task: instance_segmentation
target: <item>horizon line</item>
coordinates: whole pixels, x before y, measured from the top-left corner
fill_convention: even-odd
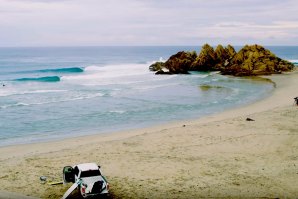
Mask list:
[[[41,46],[0,46],[0,48],[71,48],[90,47],[202,47],[204,44],[200,45],[72,45],[66,46],[68,45],[53,45],[45,46],[47,45]],[[217,45],[208,44],[211,46],[223,45],[224,46],[231,45],[237,47],[239,47],[247,45],[255,45],[255,44],[267,47],[298,47],[298,45],[263,45],[255,43],[253,44],[242,44],[244,45],[236,44],[237,45],[229,44],[225,45],[221,44],[215,44]],[[207,44],[209,43],[204,43]]]

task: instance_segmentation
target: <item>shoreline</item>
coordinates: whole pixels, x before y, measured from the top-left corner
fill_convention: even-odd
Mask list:
[[[159,129],[173,127],[177,127],[185,124],[202,123],[206,123],[223,119],[236,117],[241,116],[243,111],[247,111],[250,115],[256,112],[260,112],[277,107],[288,104],[288,102],[283,101],[279,101],[274,105],[272,101],[275,100],[275,92],[281,88],[279,87],[285,87],[284,83],[279,82],[277,86],[275,81],[279,81],[281,74],[274,74],[270,76],[261,76],[256,78],[262,78],[267,81],[268,79],[274,86],[273,90],[265,97],[252,102],[246,104],[242,107],[229,108],[226,110],[208,115],[195,119],[188,119],[177,121],[167,122],[163,124],[152,125],[148,127],[134,128],[134,129],[118,131],[108,132],[102,132],[98,134],[82,135],[76,137],[68,138],[64,138],[56,140],[51,140],[38,142],[28,143],[15,144],[0,146],[0,161],[3,156],[2,149],[5,150],[5,148],[14,150],[15,148],[19,148],[22,152],[26,151],[27,148],[36,147],[40,148],[40,145],[51,145],[56,143],[59,147],[59,143],[70,142],[68,143],[76,142],[77,139],[80,139],[82,144],[82,142],[86,143],[97,138],[104,138],[96,141],[107,141],[115,139],[115,137],[121,137],[122,134],[124,139],[125,138],[132,136],[138,135],[140,131],[155,131]],[[286,72],[281,75],[283,76],[298,73],[298,68],[291,72]],[[270,102],[270,106],[268,106],[268,102]],[[106,138],[110,136],[112,138]],[[10,152],[11,150],[6,151]],[[296,96],[295,94],[292,96]],[[279,103],[282,102],[283,104]],[[291,99],[288,100],[291,101]]]
[[[214,77],[220,81],[225,78],[230,79],[233,81],[237,81],[238,78],[241,80],[247,81],[247,88],[249,88],[249,81],[254,82],[253,84],[261,84],[255,86],[261,86],[259,91],[256,90],[256,95],[251,98],[247,93],[246,96],[242,102],[239,99],[242,97],[233,97],[236,104],[229,102],[222,104],[217,102],[217,99],[211,103],[215,103],[217,108],[213,109],[213,106],[208,105],[206,110],[206,107],[202,107],[202,109],[194,108],[189,115],[183,114],[183,118],[181,117],[176,117],[168,120],[166,119],[159,121],[153,119],[153,123],[150,119],[140,122],[143,124],[139,125],[131,123],[123,128],[119,128],[118,124],[112,127],[108,128],[103,123],[102,129],[95,130],[92,128],[88,129],[88,127],[84,128],[84,122],[82,126],[75,128],[74,133],[70,130],[66,130],[67,128],[58,129],[54,126],[52,126],[57,132],[53,132],[43,135],[43,133],[40,135],[33,130],[36,133],[31,135],[32,134],[23,133],[20,127],[15,130],[11,131],[11,127],[7,127],[8,133],[10,130],[12,134],[16,133],[16,135],[21,134],[20,136],[15,137],[8,135],[7,138],[1,140],[0,144],[0,148],[10,147],[8,146],[26,145],[42,143],[55,142],[62,140],[67,140],[75,137],[79,138],[81,137],[97,135],[102,134],[106,134],[123,132],[132,131],[139,129],[144,129],[149,128],[153,126],[161,126],[170,124],[182,121],[191,121],[199,119],[220,113],[230,110],[237,109],[242,106],[246,106],[261,100],[271,95],[274,90],[275,86],[273,82],[265,78],[250,76],[252,77],[236,77],[225,75],[221,75],[221,77]],[[238,93],[238,88],[234,88],[230,85],[228,86],[224,86],[220,89],[228,88],[237,91],[232,91]],[[198,83],[197,90],[204,93],[201,87],[205,85],[205,84]],[[218,73],[219,72],[211,72],[206,75],[211,76]],[[122,114],[129,111],[124,108]],[[83,122],[84,121],[88,121],[88,119],[81,118]],[[212,91],[213,86],[207,89]],[[213,111],[208,111],[209,106],[212,110]],[[266,90],[265,87],[270,87],[270,89]],[[49,130],[51,130],[51,124],[49,126]],[[194,105],[200,105],[195,102]],[[174,113],[174,115],[179,115],[179,113],[177,114]],[[65,124],[69,123],[66,120]],[[46,129],[41,128],[42,131]],[[30,106],[30,103],[26,104]],[[117,113],[117,107],[115,110]],[[4,130],[6,127],[4,124]],[[62,133],[56,133],[60,131]],[[115,112],[113,111],[107,111],[110,112]],[[4,115],[6,114],[4,111]],[[120,121],[120,125],[122,124]],[[159,117],[163,118],[162,116]]]
[[[273,85],[273,89],[264,96],[261,97],[251,102],[246,102],[248,103],[243,104],[243,107],[238,106],[234,107],[230,107],[224,110],[217,112],[205,115],[198,118],[182,119],[180,120],[164,122],[160,124],[154,124],[143,127],[139,127],[133,128],[133,127],[123,130],[109,131],[105,131],[83,135],[78,135],[74,137],[59,137],[54,139],[48,138],[50,139],[43,139],[40,141],[14,143],[8,144],[0,145],[0,150],[3,148],[13,148],[19,146],[23,146],[24,148],[28,148],[25,146],[44,144],[48,144],[58,142],[70,141],[73,139],[84,139],[82,138],[86,137],[89,139],[100,136],[105,136],[114,134],[118,135],[119,134],[131,133],[137,131],[158,128],[163,128],[169,126],[175,126],[176,124],[193,122],[197,122],[206,118],[212,118],[215,116],[223,114],[225,115],[225,113],[243,108],[259,102],[271,96],[274,91],[276,87],[276,84],[269,78],[270,79],[267,78],[271,76],[252,76],[247,78],[256,78],[256,81],[269,81],[271,85],[272,83]],[[1,155],[0,153],[0,157],[1,159]],[[297,71],[298,73],[298,68]]]
[[[263,189],[270,189],[267,192],[257,185],[260,195],[254,195],[246,190],[254,191],[245,177],[244,184],[235,181],[227,187],[216,191],[210,187],[215,184],[218,189],[226,184],[219,177],[224,171],[215,169],[215,165],[220,166],[233,154],[243,169],[247,172],[256,175],[254,166],[248,170],[244,163],[259,162],[261,158],[247,157],[251,155],[246,146],[252,143],[243,140],[243,146],[231,142],[225,145],[220,141],[234,138],[241,139],[253,135],[250,128],[255,129],[253,133],[262,135],[261,141],[266,143],[267,149],[272,153],[272,149],[265,139],[262,131],[266,131],[261,124],[256,123],[257,129],[244,120],[248,117],[264,120],[264,125],[269,130],[272,117],[277,117],[285,112],[297,119],[292,109],[297,110],[293,105],[293,98],[297,96],[298,72],[297,68],[293,72],[265,77],[276,83],[276,87],[270,96],[253,103],[244,106],[194,120],[180,121],[162,125],[128,131],[86,136],[47,142],[0,147],[0,162],[5,168],[1,168],[0,185],[6,190],[36,197],[51,198],[60,198],[68,186],[57,186],[41,185],[38,181],[40,175],[49,175],[56,179],[61,178],[61,171],[63,166],[76,164],[80,162],[99,162],[112,187],[111,193],[116,198],[155,197],[160,196],[153,190],[158,189],[157,185],[163,186],[161,196],[177,196],[181,198],[187,198],[183,190],[175,189],[176,184],[184,187],[185,181],[192,189],[195,184],[198,188],[196,193],[190,193],[195,197],[213,197],[217,196],[224,197],[262,196],[272,197],[293,196],[298,193],[291,189],[287,189],[289,195],[269,194],[274,191],[264,185]],[[298,141],[295,124],[287,123],[294,130],[290,135],[295,148]],[[270,129],[277,134],[285,130],[283,124],[288,121],[280,119],[280,126],[273,126],[278,130]],[[25,184],[27,177],[35,182],[32,183],[40,189],[33,191]],[[27,168],[30,172],[29,177],[19,171]],[[298,165],[298,159],[292,150],[293,162]],[[205,159],[209,163],[210,171],[203,165]],[[279,146],[278,139],[273,137],[271,142]],[[181,183],[173,173],[179,173],[179,178],[184,179]],[[228,192],[232,186],[240,192]],[[209,160],[209,154],[215,154],[214,160]],[[250,140],[256,148],[262,147]],[[203,181],[193,177],[199,177],[204,176]],[[234,172],[227,177],[236,177]],[[187,161],[180,156],[188,156]],[[122,186],[126,183],[131,189]],[[156,183],[157,179],[165,184]],[[210,142],[213,149],[208,149]],[[123,195],[134,190],[130,195]],[[156,175],[151,171],[158,170]],[[221,153],[227,149],[226,155]],[[257,149],[251,149],[257,154]],[[284,136],[283,141],[289,139]],[[292,182],[294,176],[288,181]],[[217,133],[222,130],[222,135]],[[197,143],[191,143],[194,139]],[[188,165],[193,161],[194,165]],[[295,165],[292,169],[297,170]],[[208,189],[211,194],[207,195]],[[240,152],[244,154],[239,157]],[[158,164],[163,165],[158,168]],[[197,163],[201,166],[196,167]],[[13,183],[15,179],[17,184]],[[204,170],[203,174],[200,169]]]

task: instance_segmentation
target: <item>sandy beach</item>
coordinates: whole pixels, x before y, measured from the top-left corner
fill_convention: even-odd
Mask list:
[[[4,147],[0,148],[0,189],[6,191],[39,198],[61,198],[64,193],[71,185],[50,185],[40,183],[39,176],[45,176],[56,181],[62,180],[62,168],[67,165],[73,165],[86,162],[97,162],[101,167],[110,184],[110,190],[112,198],[256,198],[298,198],[298,107],[293,104],[293,98],[298,96],[298,70],[293,72],[266,77],[275,82],[276,87],[271,95],[265,99],[249,105],[192,121],[182,121],[165,125],[130,131],[82,137],[52,142]],[[255,120],[246,122],[246,117]],[[15,198],[20,198],[19,194]]]

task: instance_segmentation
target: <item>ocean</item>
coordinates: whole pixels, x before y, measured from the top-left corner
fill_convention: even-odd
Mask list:
[[[246,78],[223,76],[215,72],[195,72],[190,75],[178,75],[164,76],[156,75],[148,69],[149,65],[156,61],[165,60],[177,52],[183,50],[193,50],[200,51],[200,47],[189,46],[149,47],[62,47],[0,48],[0,146],[13,145],[49,141],[73,137],[140,128],[171,122],[198,118],[248,104],[263,98],[270,94],[274,87],[272,83],[254,78]],[[268,48],[279,57],[298,64],[298,47],[279,47],[269,46]]]

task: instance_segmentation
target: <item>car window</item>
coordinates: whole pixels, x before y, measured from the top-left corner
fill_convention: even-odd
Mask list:
[[[80,175],[81,179],[83,177],[89,177],[102,175],[101,174],[99,170],[89,170],[87,171],[82,171],[81,173],[81,177]]]

